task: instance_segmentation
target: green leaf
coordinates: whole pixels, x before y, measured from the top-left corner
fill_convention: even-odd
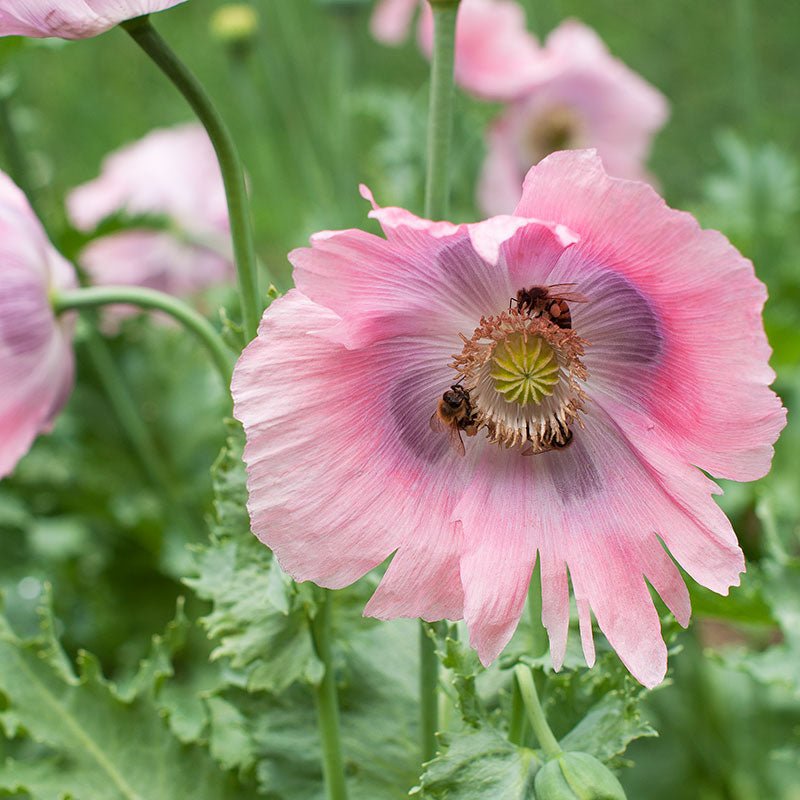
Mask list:
[[[166,679],[174,675],[172,660],[173,655],[184,645],[190,624],[184,612],[184,598],[179,596],[176,606],[175,618],[169,623],[164,634],[153,636],[149,656],[140,663],[139,668],[130,685],[127,692],[120,692],[128,699],[132,699],[145,692],[158,693]]]
[[[337,647],[336,668],[340,708],[343,756],[350,800],[403,800],[419,776],[417,685],[417,621],[398,620],[363,630],[346,643]],[[228,748],[238,739],[249,760],[254,757],[257,780],[271,800],[323,800],[325,796],[317,715],[313,693],[308,685],[296,683],[280,694],[251,693],[232,687],[220,690],[218,696],[239,713],[226,712],[211,720],[211,740],[222,736]]]
[[[608,764],[614,763],[615,757],[623,754],[630,742],[641,737],[654,737],[659,734],[647,721],[642,719],[638,699],[619,691],[611,691],[603,697],[569,733],[559,741],[564,750],[585,752]]]
[[[244,436],[240,425],[232,419],[226,422],[230,433],[223,448],[211,468],[212,483],[214,490],[214,510],[213,533],[220,538],[231,537],[243,537],[251,532],[246,505],[248,497],[243,457]]]
[[[427,624],[427,631],[435,641],[437,654],[443,666],[451,672],[451,682],[455,690],[458,707],[465,722],[474,727],[478,727],[486,716],[486,712],[477,690],[476,679],[478,675],[485,672],[485,668],[481,665],[477,652],[459,642],[459,631],[456,623],[441,622]]]
[[[419,785],[411,794],[434,800],[484,800],[491,797],[506,800],[534,800],[533,781],[541,762],[534,751],[511,743],[490,726],[451,735],[440,734],[439,738],[443,752],[427,764]]]
[[[0,787],[10,792],[26,792],[35,800],[55,800],[68,797],[78,800],[171,800],[177,797],[208,798],[250,798],[253,792],[239,788],[231,775],[223,773],[204,749],[182,745],[168,728],[149,691],[124,697],[103,676],[97,659],[85,652],[79,654],[77,675],[53,634],[51,614],[44,612],[40,636],[29,641],[19,640],[7,624],[0,625],[0,688],[8,702],[0,717],[5,730],[38,743],[29,757],[6,760],[0,768]],[[146,668],[151,689],[160,681],[163,669]]]
[[[245,720],[244,715],[231,703],[219,696],[211,696],[206,699],[209,717],[211,734],[210,743],[211,754],[226,768],[238,767],[249,768],[254,762],[255,758],[253,741],[244,728]]]
[[[213,601],[213,611],[201,620],[211,637],[220,639],[220,643],[212,652],[212,659],[226,658],[234,668],[245,670],[247,689],[253,690],[281,691],[298,679],[316,683],[322,676],[322,665],[315,653],[308,623],[308,610],[304,593],[279,575],[279,568],[262,545],[215,539],[208,547],[198,551],[196,561],[197,577],[185,580],[201,598]]]

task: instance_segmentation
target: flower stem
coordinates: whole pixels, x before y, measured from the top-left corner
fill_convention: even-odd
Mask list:
[[[10,175],[20,189],[24,192],[32,209],[39,217],[36,200],[25,153],[21,147],[13,116],[13,110],[11,106],[11,91],[0,84],[0,135]]]
[[[142,308],[159,310],[170,315],[196,336],[209,352],[226,388],[230,386],[232,367],[232,358],[221,337],[209,322],[188,305],[174,296],[147,288],[127,286],[109,286],[84,288],[61,292],[53,295],[52,302],[57,315],[69,310],[80,310],[118,303],[134,305]]]
[[[320,683],[315,689],[318,717],[323,749],[323,765],[328,800],[347,800],[347,792],[341,751],[339,709],[334,670],[332,660],[331,638],[332,590],[322,589],[322,601],[311,624],[314,643],[317,654],[324,666],[324,674]]]
[[[541,747],[548,759],[554,759],[561,755],[562,750],[558,742],[548,726],[544,712],[540,703],[530,667],[523,664],[517,664],[514,669],[514,673],[531,726]]]
[[[439,664],[433,640],[427,633],[426,624],[421,619],[419,633],[420,673],[420,714],[422,761],[427,762],[436,756],[436,734],[439,725],[438,704],[438,678]]]
[[[518,682],[515,678],[512,683],[511,713],[509,724],[509,741],[515,744],[522,745],[525,732],[526,722],[526,718],[524,714],[524,706]]]
[[[449,193],[449,153],[452,125],[454,88],[453,79],[456,16],[459,0],[430,0],[434,21],[434,39],[431,70],[431,79],[427,141],[427,167],[424,210],[425,217],[442,219],[446,216]],[[424,622],[420,621],[419,651],[420,655],[420,711],[422,762],[431,760],[436,754],[436,732],[438,728],[438,661],[432,640],[427,634]]]
[[[95,372],[123,430],[151,481],[163,491],[172,506],[172,478],[134,401],[121,375],[104,339],[93,325],[86,324],[85,346]]]
[[[453,75],[455,42],[455,30],[458,0],[431,0],[434,23],[434,37],[432,61],[427,147],[427,169],[425,193],[425,216],[430,219],[444,219],[447,215],[449,195],[449,153],[452,134],[454,89]]]
[[[226,194],[242,310],[244,330],[247,341],[255,337],[259,320],[258,283],[256,259],[247,193],[242,166],[230,132],[212,102],[199,82],[152,26],[147,16],[142,16],[120,24],[172,82],[189,103],[204,126],[214,147],[220,166]]]
[[[755,51],[753,33],[755,29],[754,4],[749,0],[733,0],[732,16],[734,23],[734,38],[735,64],[739,81],[738,92],[741,104],[741,118],[744,122],[750,146],[759,142],[759,99],[756,56]]]

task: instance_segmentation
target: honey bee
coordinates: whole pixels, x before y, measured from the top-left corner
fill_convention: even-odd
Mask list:
[[[535,444],[529,439],[528,447],[523,450],[522,455],[528,456],[553,450],[565,449],[572,443],[573,435],[571,430],[566,423],[557,419],[558,431],[551,431],[549,436]]]
[[[571,444],[573,437],[572,430],[563,422],[557,419],[558,432],[554,431],[547,442],[547,445],[552,449],[563,449],[567,447]]]
[[[549,320],[562,329],[569,329],[573,327],[568,302],[588,302],[588,298],[577,292],[565,291],[576,284],[555,284],[551,286],[536,286],[520,289],[512,302],[516,302],[518,311],[523,314],[527,312],[528,316],[542,316]]]
[[[473,436],[477,433],[478,428],[470,401],[469,391],[458,383],[452,385],[439,399],[437,408],[430,420],[430,429],[436,433],[448,432],[450,445],[459,455],[464,456],[466,451],[461,435],[462,430],[468,436]]]

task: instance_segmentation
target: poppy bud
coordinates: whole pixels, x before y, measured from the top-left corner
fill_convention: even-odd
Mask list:
[[[567,752],[550,761],[536,774],[534,785],[537,800],[627,800],[623,788],[613,773],[598,760],[586,753],[578,752]]]

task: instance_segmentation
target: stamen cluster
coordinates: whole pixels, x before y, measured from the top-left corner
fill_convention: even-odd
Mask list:
[[[585,381],[588,373],[581,360],[586,342],[571,329],[563,329],[544,317],[532,317],[513,308],[496,316],[482,317],[471,338],[460,334],[465,346],[450,365],[459,373],[467,390],[478,427],[486,429],[489,440],[507,448],[519,446],[527,456],[566,446],[571,439],[570,424],[579,420],[578,414],[583,411],[584,393],[579,382]]]

